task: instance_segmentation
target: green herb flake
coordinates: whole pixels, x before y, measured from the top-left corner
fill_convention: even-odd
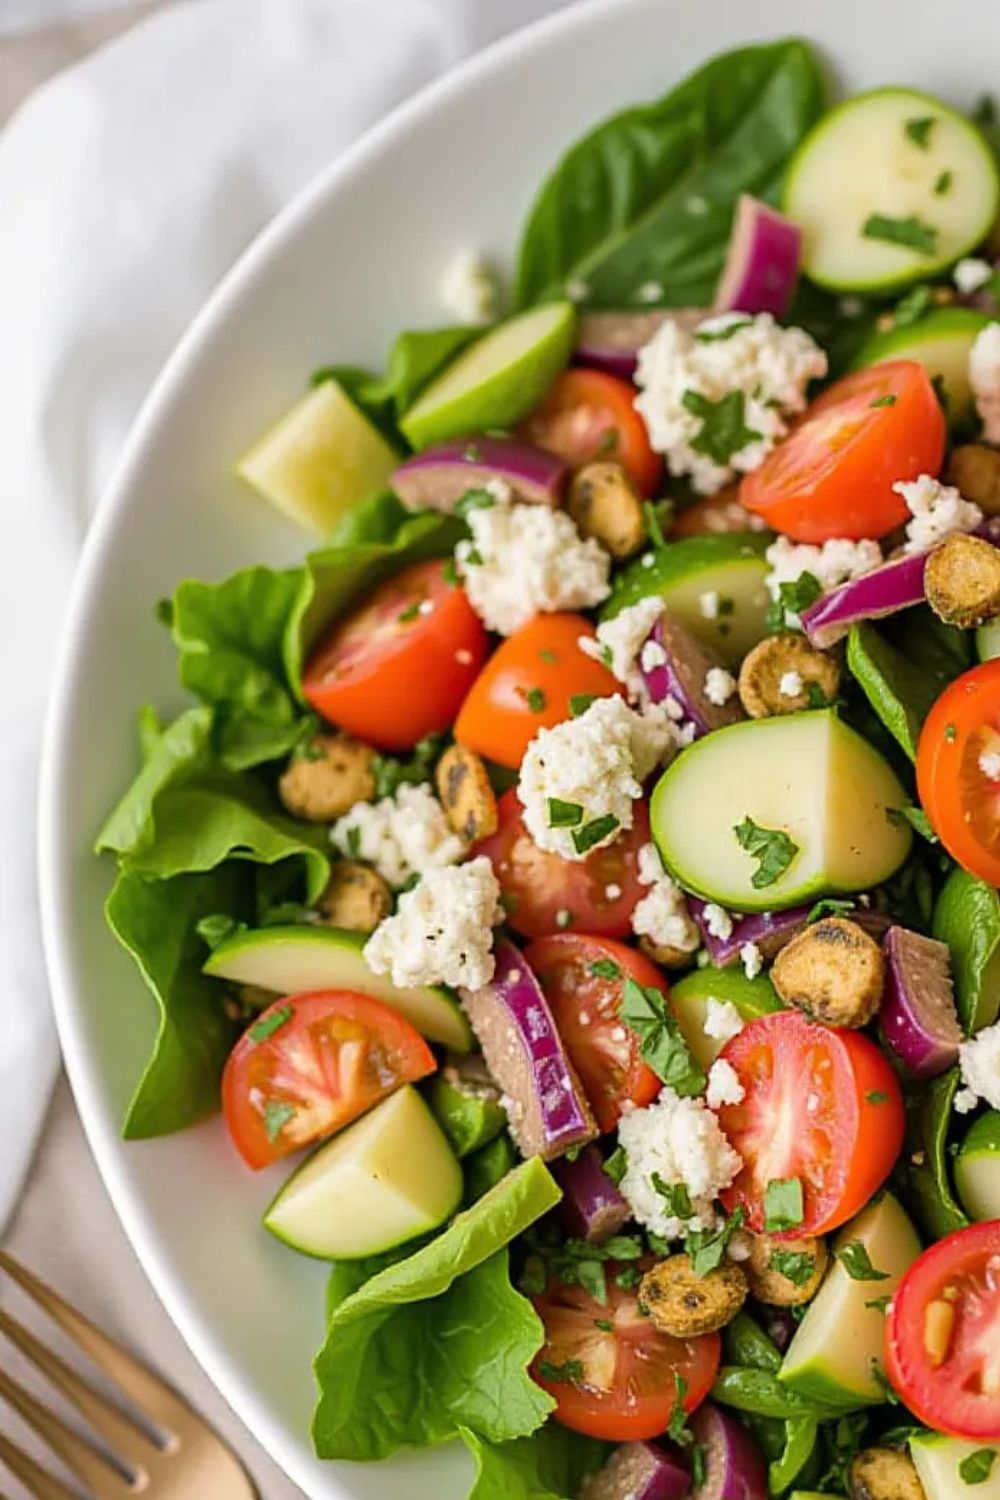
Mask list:
[[[271,1037],[285,1026],[295,1013],[292,1005],[283,1005],[269,1011],[249,1028],[248,1035],[254,1042],[261,1042]]]
[[[361,831],[359,827],[351,827],[347,830],[346,839],[348,851],[352,858],[358,859],[361,851]]]
[[[604,1333],[614,1333],[615,1324],[610,1320],[601,1318],[592,1320],[595,1328]]]
[[[891,1294],[884,1294],[880,1296],[866,1300],[864,1304],[866,1308],[884,1313],[886,1312],[892,1299]]]
[[[907,824],[922,837],[930,843],[934,844],[938,843],[938,838],[925,812],[920,808],[911,805],[903,808],[886,808],[886,817],[893,826],[900,826]]]
[[[975,1451],[962,1460],[959,1466],[959,1475],[964,1482],[969,1485],[976,1485],[984,1482],[990,1477],[997,1459],[997,1449],[984,1447]]]
[[[275,1100],[268,1100],[264,1109],[264,1122],[265,1130],[268,1140],[272,1143],[276,1142],[287,1123],[294,1119],[297,1113],[295,1106],[287,1102]]]
[[[717,401],[713,401],[697,391],[687,390],[682,394],[681,403],[688,412],[702,420],[701,430],[691,439],[690,446],[697,452],[704,454],[721,467],[727,467],[735,454],[762,437],[761,433],[746,425],[746,396],[742,390],[731,391]]]
[[[532,1255],[526,1258],[518,1281],[519,1288],[526,1296],[536,1296],[541,1295],[545,1292],[548,1282],[544,1261],[538,1255]]]
[[[555,915],[555,923],[558,929],[565,929],[571,926],[574,920],[574,914],[569,908],[560,908]]]
[[[533,686],[525,693],[525,700],[530,711],[537,713],[543,712],[547,704],[547,697],[543,690],[537,686]]]
[[[569,703],[570,717],[575,718],[581,716],[591,705],[595,701],[597,695],[584,693],[582,694],[575,694],[570,697]]]
[[[890,392],[883,395],[870,402],[870,408],[890,407],[895,405],[898,399],[896,395]]]
[[[402,784],[420,784],[428,781],[443,747],[443,735],[429,735],[416,744],[411,755],[404,759],[376,754],[369,765],[374,782],[376,798],[392,797]],[[356,855],[357,851],[352,847],[351,852]],[[348,837],[350,847],[350,833]]]
[[[583,822],[583,809],[580,804],[566,801],[556,798],[547,798],[547,819],[549,827],[556,828],[576,828]]]
[[[622,971],[619,965],[610,959],[599,959],[588,965],[589,972],[596,977],[612,981],[622,978]]]
[[[582,827],[574,829],[571,836],[574,848],[578,854],[585,854],[600,843],[620,828],[620,820],[612,814],[605,814],[586,823]]]
[[[813,573],[805,571],[796,580],[779,583],[777,597],[770,603],[765,620],[766,628],[772,633],[785,630],[788,615],[797,617],[823,594],[822,585]]]
[[[551,1382],[561,1384],[575,1383],[583,1379],[584,1371],[583,1365],[579,1360],[571,1359],[558,1365],[544,1360],[539,1362],[538,1371],[542,1378]]]
[[[866,1247],[860,1240],[852,1240],[834,1252],[836,1257],[852,1280],[861,1281],[877,1281],[889,1279],[889,1275],[873,1266]]]
[[[684,1182],[669,1183],[664,1180],[659,1172],[655,1171],[651,1175],[650,1182],[655,1192],[664,1199],[666,1211],[671,1217],[684,1221],[690,1220],[695,1213],[687,1186]]]
[[[696,1489],[700,1489],[705,1484],[707,1477],[707,1449],[705,1445],[697,1443],[692,1447],[690,1456],[691,1462],[691,1474],[693,1483]]]
[[[801,1180],[797,1177],[783,1179],[773,1179],[766,1185],[764,1205],[764,1227],[766,1232],[771,1233],[799,1227],[804,1217],[804,1198]]]
[[[695,332],[695,341],[703,343],[710,343],[728,341],[742,330],[752,326],[753,319],[749,317],[733,318],[734,319],[722,327],[713,329],[703,328]]]
[[[675,1370],[673,1376],[675,1391],[675,1402],[666,1431],[666,1436],[681,1447],[691,1445],[694,1441],[694,1437],[688,1425],[683,1403],[688,1390],[688,1382]]]
[[[921,284],[910,290],[896,303],[892,315],[894,328],[900,328],[913,325],[920,321],[930,309],[933,303],[932,289],[927,284]]]
[[[812,906],[807,914],[806,921],[808,925],[825,917],[845,917],[855,910],[856,904],[853,900],[827,897],[819,900]]]
[[[667,545],[661,523],[659,512],[656,505],[646,500],[643,504],[643,513],[645,518],[647,533],[654,552],[663,550]]]
[[[949,191],[953,181],[953,173],[949,170],[945,170],[940,174],[935,183],[933,189],[934,196],[945,196]]]
[[[945,741],[949,743],[953,743],[957,736],[956,726],[952,723],[945,726],[944,735]]]
[[[897,245],[926,256],[933,256],[937,250],[938,230],[912,215],[904,218],[897,218],[873,212],[864,222],[861,232],[863,237]]]
[[[442,577],[448,586],[453,587],[457,586],[458,580],[457,568],[453,557],[449,557],[442,563]]]
[[[543,648],[538,652],[540,660],[548,664],[555,664],[558,659],[556,652],[549,648]]]
[[[876,1106],[887,1103],[889,1096],[884,1090],[871,1090],[866,1095],[866,1101]]]
[[[628,1164],[625,1149],[620,1144],[608,1157],[603,1165],[604,1172],[615,1185],[620,1185],[626,1173]]]
[[[906,137],[922,150],[927,151],[930,147],[930,134],[938,119],[933,116],[925,116],[907,120],[904,125]]]
[[[742,1229],[745,1221],[745,1214],[743,1208],[736,1208],[719,1228],[713,1230],[693,1231],[687,1234],[684,1247],[689,1256],[694,1274],[704,1276],[716,1269],[722,1264],[728,1246],[736,1233]]]
[[[749,815],[733,828],[738,844],[759,864],[751,878],[753,889],[764,889],[774,884],[785,874],[799,852],[799,846],[782,830],[765,828],[758,824]]]
[[[596,450],[595,457],[606,457],[617,451],[620,440],[620,434],[617,427],[610,427],[602,434]]]
[[[801,1287],[807,1284],[816,1271],[816,1259],[807,1252],[796,1252],[777,1249],[772,1252],[769,1258],[768,1266],[796,1286]]]
[[[481,488],[474,488],[465,492],[455,504],[453,513],[461,518],[465,518],[471,512],[475,510],[492,508],[496,503],[496,499],[488,490]]]
[[[628,976],[625,981],[619,1006],[619,1015],[628,1028],[640,1039],[640,1055],[663,1082],[681,1096],[694,1097],[706,1088],[707,1079],[704,1070],[695,1062],[676,1021],[669,1009],[662,991],[654,987],[644,987]]]
[[[414,601],[396,617],[399,623],[409,623],[418,618],[420,611],[420,601]]]
[[[615,1274],[614,1279],[616,1285],[623,1290],[631,1290],[637,1287],[642,1279],[642,1273],[636,1266],[626,1266]]]

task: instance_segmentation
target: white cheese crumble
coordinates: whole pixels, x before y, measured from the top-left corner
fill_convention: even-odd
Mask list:
[[[517,793],[524,809],[524,823],[537,846],[571,860],[583,859],[591,850],[612,842],[622,831],[632,827],[634,801],[643,795],[643,782],[676,748],[680,739],[676,728],[663,709],[653,704],[640,714],[617,695],[595,700],[580,716],[540,730],[530,742],[521,764]],[[579,852],[575,844],[588,824],[605,816],[615,820],[608,832]],[[578,819],[571,825],[551,827],[553,801],[579,809]]]
[[[579,278],[573,278],[566,283],[564,289],[566,297],[574,303],[580,303],[586,301],[590,294],[590,285],[585,281]]]
[[[844,538],[829,539],[820,546],[794,543],[784,536],[780,536],[766,550],[765,557],[770,569],[764,580],[772,599],[778,599],[781,583],[794,583],[805,573],[811,574],[817,579],[824,593],[850,579],[863,575],[882,565],[883,557],[877,542],[866,539],[858,541]]]
[[[581,635],[578,645],[585,654],[605,663],[616,678],[623,683],[630,699],[638,703],[648,698],[640,666],[640,654],[645,658],[646,647],[657,648],[665,661],[665,654],[656,642],[648,640],[650,633],[663,614],[665,606],[660,596],[649,596],[626,608],[612,618],[598,625],[595,638]]]
[[[983,520],[982,512],[977,505],[964,499],[957,488],[945,485],[931,475],[923,474],[911,482],[901,481],[893,485],[893,490],[903,498],[912,516],[906,527],[906,540],[903,551],[911,555],[928,551],[949,535],[958,532],[970,532]]]
[[[709,590],[699,594],[699,610],[703,618],[713,621],[719,617],[720,607],[720,595],[718,590]]]
[[[658,281],[652,280],[644,283],[638,288],[637,297],[640,303],[651,304],[658,302],[664,296],[664,289],[662,283]]]
[[[650,639],[645,642],[640,653],[640,667],[646,672],[651,672],[666,664],[668,659],[666,650],[658,640]]]
[[[496,317],[499,305],[499,287],[496,277],[482,258],[471,250],[464,249],[456,253],[444,272],[440,288],[440,301],[445,310],[461,324],[486,324]]]
[[[738,1105],[745,1099],[745,1090],[735,1069],[725,1058],[719,1058],[709,1068],[706,1101],[710,1109],[717,1110],[726,1105]]]
[[[481,856],[465,864],[429,871],[415,888],[400,895],[397,912],[382,921],[365,944],[362,956],[375,974],[388,974],[399,987],[439,983],[476,990],[489,982],[494,974],[493,927],[503,919],[499,886],[489,860]]]
[[[782,674],[779,683],[779,695],[791,698],[797,697],[803,691],[803,682],[800,672],[791,670]]]
[[[983,259],[968,257],[958,261],[953,270],[952,277],[955,286],[962,295],[970,295],[981,289],[991,281],[994,273],[992,265]]]
[[[594,538],[582,539],[568,514],[540,504],[498,503],[469,511],[465,519],[473,536],[457,545],[455,557],[468,600],[490,630],[509,636],[539,613],[588,608],[601,603],[609,594],[610,555]]]
[[[637,875],[640,883],[650,888],[636,905],[631,915],[631,928],[635,936],[648,938],[656,947],[673,949],[680,953],[694,952],[699,947],[700,937],[697,926],[690,914],[684,895],[679,886],[666,874],[658,852],[651,842],[640,848],[637,863]]]
[[[664,454],[671,474],[690,475],[695,489],[702,494],[715,493],[738,472],[749,472],[758,467],[787,429],[786,417],[805,410],[808,383],[827,374],[827,355],[802,328],[781,328],[770,314],[748,315],[727,313],[704,321],[692,332],[667,318],[638,355],[636,382],[641,388],[634,404],[645,422],[653,449]],[[705,401],[715,404],[738,392],[743,397],[743,426],[751,435],[743,445],[720,461],[701,450],[706,417],[690,407]],[[727,337],[717,337],[728,328],[737,329]]]
[[[955,1109],[962,1113],[969,1112],[980,1099],[1000,1111],[1000,1021],[981,1031],[959,1047],[959,1061],[964,1088],[955,1098]]]
[[[688,1229],[709,1229],[718,1222],[713,1200],[730,1185],[743,1166],[742,1159],[726,1139],[715,1116],[702,1099],[682,1098],[667,1086],[653,1105],[626,1113],[619,1124],[619,1140],[627,1155],[627,1169],[619,1187],[639,1223],[667,1239],[677,1239]],[[684,1221],[670,1212],[668,1203],[653,1185],[654,1174],[667,1185],[683,1185],[688,1191],[694,1216]]]
[[[724,706],[732,697],[736,690],[736,680],[730,672],[724,668],[718,667],[712,667],[707,671],[704,682],[704,693],[709,702],[716,706]]]
[[[360,860],[372,865],[391,887],[400,888],[415,874],[422,875],[433,869],[456,863],[465,854],[465,843],[451,828],[440,803],[427,783],[414,785],[403,783],[392,796],[383,798],[373,804],[359,803],[333,824],[330,834],[334,846],[346,857]]]
[[[983,750],[978,757],[978,766],[983,775],[992,781],[1000,781],[1000,750]]]
[[[751,980],[755,978],[761,973],[763,966],[763,956],[758,945],[749,941],[739,948],[739,956],[742,963],[746,977]]]
[[[703,1028],[706,1036],[724,1042],[729,1041],[743,1030],[745,1023],[736,1006],[731,1001],[722,1001],[710,996],[706,1006],[706,1012]]]
[[[987,442],[1000,445],[1000,322],[993,321],[980,331],[971,349],[969,361],[969,374],[977,410],[983,425],[983,436]]]
[[[733,921],[731,915],[720,905],[716,903],[708,903],[703,908],[702,915],[709,935],[721,940],[726,940],[731,936],[733,928]]]

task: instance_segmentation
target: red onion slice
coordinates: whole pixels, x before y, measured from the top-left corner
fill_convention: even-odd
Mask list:
[[[738,200],[726,260],[713,303],[713,312],[770,313],[781,322],[786,316],[797,284],[802,244],[802,232],[799,226],[763,202],[743,193]]]
[[[694,636],[673,616],[665,611],[653,628],[642,654],[651,642],[662,659],[653,665],[639,667],[652,702],[659,704],[672,699],[680,711],[679,723],[691,723],[696,738],[745,717],[736,690],[725,704],[712,703],[705,690],[708,671],[722,667],[721,659]]]
[[[558,506],[561,502],[567,474],[566,464],[553,454],[514,439],[475,437],[436,445],[409,458],[395,470],[389,483],[405,505],[412,509],[432,509],[450,511],[467,491],[498,481],[509,485],[516,500]]]
[[[644,312],[597,312],[583,314],[579,321],[574,359],[578,363],[602,370],[631,381],[636,368],[638,352],[652,337],[665,320],[669,318],[691,332],[710,314],[704,309],[678,308],[674,309],[657,309]]]
[[[574,1237],[595,1244],[601,1244],[619,1231],[632,1215],[630,1206],[603,1168],[603,1162],[597,1147],[589,1146],[574,1161],[564,1160],[554,1164],[553,1173],[563,1190],[563,1197],[559,1212],[567,1232]]]
[[[768,1500],[767,1472],[765,1462],[748,1432],[736,1418],[710,1402],[704,1402],[689,1423],[696,1439],[704,1448],[706,1474],[703,1482],[691,1491],[689,1500]]]
[[[629,1442],[617,1448],[602,1468],[583,1487],[579,1500],[684,1500],[690,1494],[691,1474],[677,1459],[658,1444],[651,1442]]]
[[[965,1040],[958,1021],[953,992],[949,949],[946,944],[894,925],[886,935],[884,950],[887,961],[887,984],[880,1015],[880,1028],[886,1043],[912,1075],[927,1080],[945,1071],[957,1062],[959,1045]]]
[[[713,965],[722,969],[740,962],[740,949],[747,943],[757,946],[764,960],[769,961],[808,924],[811,905],[801,905],[771,912],[750,913],[745,915],[729,911],[732,924],[731,934],[725,938],[710,933],[706,912],[707,902],[689,894],[687,902],[692,916],[702,936],[702,943]],[[879,939],[889,926],[889,919],[879,911],[859,905],[848,913],[849,918]]]

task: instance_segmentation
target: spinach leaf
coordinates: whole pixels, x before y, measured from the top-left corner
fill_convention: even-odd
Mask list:
[[[713,1400],[747,1414],[785,1419],[802,1417],[819,1418],[836,1416],[836,1408],[798,1393],[780,1382],[776,1374],[770,1371],[724,1365],[719,1371],[711,1393]]]
[[[866,622],[852,626],[848,641],[848,667],[883,725],[890,732],[911,760],[915,760],[917,740],[925,717],[945,686],[968,667],[969,653],[966,633],[941,623],[925,608],[904,611],[899,617],[883,622],[880,628]]]
[[[932,932],[934,937],[947,944],[950,949],[958,1013],[964,1028],[971,1035],[992,1024],[1000,1014],[1000,896],[995,888],[956,867],[949,876],[940,892],[933,911]]]
[[[904,1149],[896,1169],[900,1194],[928,1236],[937,1239],[967,1225],[969,1220],[955,1199],[951,1181],[948,1136],[952,1121],[954,1097],[960,1085],[959,1069],[954,1068],[909,1092],[906,1101],[907,1134]]]
[[[477,1474],[468,1500],[575,1500],[587,1478],[599,1468],[609,1451],[608,1445],[572,1432],[551,1422],[531,1436],[500,1445],[486,1443],[465,1427],[459,1433],[474,1458]]]
[[[638,289],[651,283],[663,287],[662,303],[671,306],[708,306],[723,263],[737,196],[744,191],[774,201],[791,153],[822,112],[823,86],[818,63],[806,42],[789,40],[730,52],[713,59],[658,102],[628,109],[604,122],[570,149],[543,187],[528,217],[519,252],[516,295],[520,307],[561,296],[570,281],[587,285],[587,306],[616,309],[635,304]]]
[[[696,1063],[675,1019],[666,1004],[663,993],[656,988],[642,986],[630,977],[625,980],[619,1005],[619,1014],[626,1025],[639,1039],[641,1057],[663,1082],[681,1096],[694,1096],[703,1091],[707,1081],[704,1070]]]
[[[731,1364],[777,1374],[781,1367],[782,1359],[781,1352],[771,1339],[748,1313],[741,1311],[723,1330],[725,1358]]]

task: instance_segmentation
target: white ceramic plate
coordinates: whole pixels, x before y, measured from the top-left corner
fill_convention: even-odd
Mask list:
[[[173,651],[151,608],[182,576],[216,577],[255,560],[281,564],[299,558],[303,540],[234,482],[231,461],[299,392],[310,369],[329,360],[377,363],[397,330],[441,321],[435,294],[443,266],[458,247],[475,246],[506,260],[540,176],[567,143],[613,109],[659,94],[710,54],[741,42],[803,32],[819,43],[849,87],[908,81],[967,105],[996,80],[989,60],[1000,54],[1000,7],[977,0],[842,0],[822,7],[795,0],[592,0],[493,49],[387,120],[280,217],[223,284],[173,356],[146,405],[90,537],[67,626],[47,739],[41,810],[41,867],[46,946],[63,1048],[86,1128],[119,1213],[147,1272],[192,1350],[244,1421],[312,1500],[390,1496],[404,1475],[411,1500],[450,1500],[466,1494],[468,1460],[454,1450],[417,1454],[371,1468],[319,1464],[310,1453],[311,1360],[323,1336],[324,1268],[290,1254],[257,1227],[274,1181],[243,1171],[217,1122],[161,1141],[122,1146],[117,1128],[152,1034],[153,1011],[137,975],[105,929],[101,910],[112,872],[89,855],[95,831],[134,769],[134,715],[139,702],[178,707]]]

